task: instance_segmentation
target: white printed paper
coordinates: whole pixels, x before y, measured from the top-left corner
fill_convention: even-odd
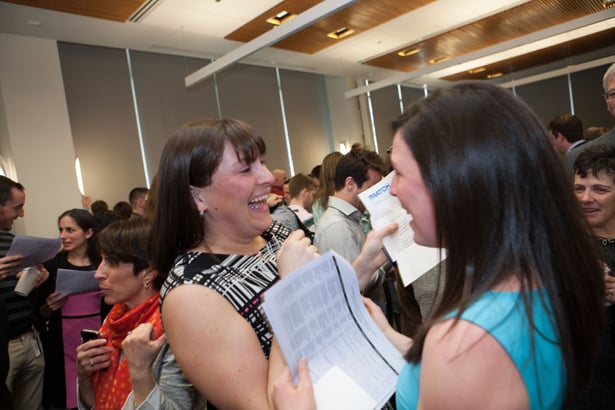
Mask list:
[[[365,206],[370,215],[370,220],[374,229],[381,229],[396,221],[398,225],[398,229],[395,233],[384,238],[383,242],[387,252],[393,261],[397,261],[401,253],[408,247],[414,244],[413,231],[410,226],[411,217],[405,210],[398,199],[390,194],[390,188],[391,182],[394,176],[394,172],[392,172],[376,184],[359,194],[359,197]]]
[[[312,380],[315,385],[336,366],[342,374],[347,376],[369,396],[376,405],[370,408],[381,408],[395,391],[398,374],[405,362],[401,355],[383,334],[371,318],[363,304],[354,270],[351,265],[335,252],[331,251],[293,272],[265,293],[262,308],[271,326],[292,374],[296,377],[296,367],[301,357],[307,358]],[[351,402],[353,394],[349,384],[344,382],[339,386],[332,386],[341,395],[340,400]],[[323,389],[324,393],[333,390]]]
[[[358,195],[370,214],[370,219],[374,229],[381,229],[396,221],[398,225],[398,229],[395,233],[384,238],[383,244],[392,260],[397,262],[398,269],[404,286],[407,286],[446,258],[446,253],[444,249],[429,248],[416,244],[414,240],[414,233],[410,225],[412,218],[405,210],[398,199],[390,194],[390,185],[395,173],[393,171],[379,182]]]
[[[338,366],[333,366],[321,379],[313,385],[318,410],[337,410],[342,409],[365,410],[371,410],[377,407],[377,403],[358,385],[346,374]]]
[[[405,249],[402,253],[397,262],[398,270],[403,283],[404,287],[410,284],[437,265],[441,261],[445,259],[445,250],[443,249],[425,247],[418,245],[416,243]]]
[[[16,235],[13,240],[10,248],[7,253],[7,256],[15,255],[19,255],[23,256],[22,262],[14,271],[19,271],[26,267],[44,263],[56,256],[60,249],[61,245],[61,238],[44,238],[22,235]]]
[[[65,295],[69,295],[87,293],[97,291],[99,290],[99,282],[94,278],[95,270],[89,271],[85,271],[65,269],[58,269],[57,273],[56,286],[55,290]]]

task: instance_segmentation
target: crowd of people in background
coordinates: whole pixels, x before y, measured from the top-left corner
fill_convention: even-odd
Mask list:
[[[433,92],[392,121],[393,142],[385,158],[364,144],[354,144],[348,153],[331,152],[310,170],[290,177],[284,169],[267,169],[265,142],[257,130],[237,119],[199,120],[182,125],[167,141],[151,188],[135,187],[110,209],[105,200],[84,198],[84,207],[66,210],[56,219],[62,248],[54,258],[40,265],[35,289],[26,297],[13,292],[21,273],[22,256],[5,256],[13,240],[13,221],[25,215],[25,187],[0,175],[0,381],[0,402],[8,409],[176,409],[235,408],[316,409],[307,363],[301,361],[298,384],[287,376],[287,364],[260,307],[262,294],[297,268],[331,249],[352,263],[367,310],[384,334],[406,359],[391,408],[612,408],[615,396],[615,128],[584,127],[581,118],[564,112],[544,125],[524,102],[503,88],[483,82],[461,82]],[[395,223],[375,231],[359,195],[394,171],[390,191],[413,218],[411,224],[417,245],[447,249],[447,259],[413,284],[403,286],[397,267],[383,250],[383,239],[400,228]],[[99,288],[68,296],[55,289],[59,270],[82,272],[98,281]],[[604,96],[608,111],[615,117],[615,63],[604,73]],[[93,340],[82,340],[82,329],[95,330]]]

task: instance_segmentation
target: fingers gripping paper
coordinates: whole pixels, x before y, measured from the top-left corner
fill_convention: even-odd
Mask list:
[[[390,195],[391,183],[395,175],[394,170],[376,184],[358,195],[370,214],[371,225],[376,229],[381,229],[394,222],[398,224],[399,228],[395,233],[384,238],[384,246],[392,260],[397,262],[404,286],[408,285],[435,266],[446,257],[445,249],[428,248],[415,243],[413,230],[410,225],[412,218],[401,205],[397,197]]]
[[[394,392],[398,374],[404,364],[404,359],[383,334],[371,318],[363,304],[354,270],[351,265],[336,253],[332,251],[297,269],[265,293],[262,308],[271,326],[292,374],[296,377],[296,366],[302,356],[307,358],[320,410],[331,408],[324,403],[332,403],[329,394],[334,391],[338,397],[332,401],[342,400],[346,403],[351,403],[359,397],[368,396],[369,400],[359,400],[368,407],[351,406],[346,408],[380,408]],[[357,395],[357,388],[363,393]]]

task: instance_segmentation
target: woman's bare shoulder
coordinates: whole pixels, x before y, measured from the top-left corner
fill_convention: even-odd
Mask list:
[[[431,407],[454,408],[499,408],[503,405],[507,408],[528,408],[528,398],[523,381],[514,363],[502,345],[483,328],[468,321],[449,319],[432,326],[426,338],[422,357],[421,380],[421,402]]]
[[[216,291],[200,285],[182,285],[169,293],[162,307],[162,318],[169,343],[183,372],[201,394],[218,404],[227,403],[225,407],[242,408],[237,404],[249,399],[254,400],[261,395],[257,392],[266,390],[267,361],[254,330],[246,319],[240,315],[226,299]]]

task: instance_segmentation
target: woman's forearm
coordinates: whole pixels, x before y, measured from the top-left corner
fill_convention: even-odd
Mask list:
[[[272,342],[269,359],[269,367],[267,385],[267,396],[269,403],[269,408],[274,409],[272,397],[273,385],[280,377],[284,372],[286,367],[286,363],[276,338],[274,337]]]
[[[150,367],[147,371],[141,372],[132,371],[131,368],[130,377],[134,395],[134,404],[135,408],[139,406],[142,402],[146,400],[149,395],[156,385],[156,381],[153,373]]]
[[[91,378],[78,378],[78,394],[81,401],[89,408],[93,407],[95,403],[95,391],[92,382]]]
[[[405,355],[411,347],[413,342],[411,338],[401,333],[396,331],[391,327],[390,327],[384,331],[384,334],[387,338],[395,347],[402,355]]]
[[[381,265],[376,265],[373,261],[361,255],[359,255],[352,265],[357,277],[358,282],[361,292],[363,292],[370,282],[373,275],[378,269]]]

